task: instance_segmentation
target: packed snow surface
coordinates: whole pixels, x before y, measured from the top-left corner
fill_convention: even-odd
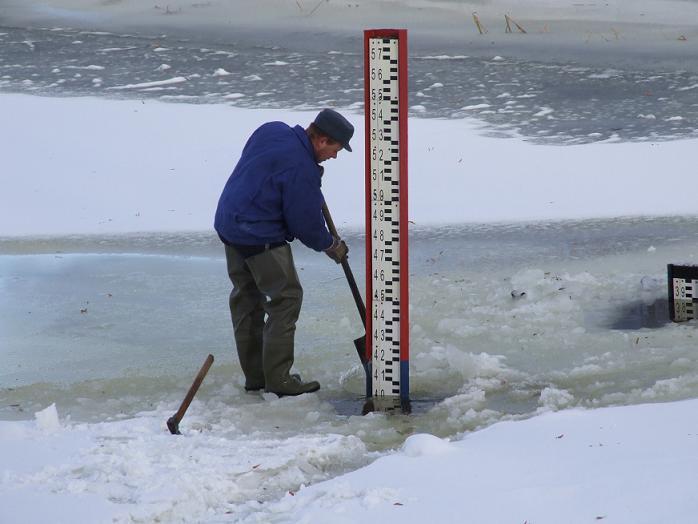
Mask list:
[[[85,233],[117,233],[139,231],[196,231],[209,230],[220,190],[251,132],[265,121],[276,120],[307,126],[317,113],[280,110],[253,110],[217,105],[171,105],[153,101],[107,101],[98,98],[60,100],[22,95],[0,96],[0,112],[13,124],[0,127],[0,140],[7,145],[1,178],[13,188],[0,194],[0,236]],[[695,140],[624,143],[607,142],[564,147],[534,146],[521,139],[500,139],[479,134],[485,130],[474,120],[412,120],[409,128],[410,195],[409,219],[418,226],[448,223],[572,219],[640,215],[696,215],[698,208],[693,192],[676,190],[692,185],[693,175],[689,160],[696,146]],[[363,157],[360,152],[329,161],[322,187],[338,225],[359,227],[364,223]],[[364,138],[360,114],[345,110],[357,128],[352,143],[363,144]],[[670,170],[670,183],[660,175]]]

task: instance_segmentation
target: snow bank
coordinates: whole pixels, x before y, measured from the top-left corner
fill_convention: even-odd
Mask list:
[[[410,524],[429,522],[532,523],[536,524],[610,522],[621,524],[694,523],[698,508],[693,486],[698,478],[698,460],[694,452],[698,439],[698,423],[691,414],[698,408],[697,400],[675,403],[601,409],[592,411],[572,410],[547,414],[521,422],[503,422],[465,437],[461,442],[446,443],[434,437],[410,436],[401,452],[380,459],[367,467],[324,483],[309,487],[270,506],[265,513],[252,516],[243,522],[311,523],[316,522],[337,523],[372,522]]]
[[[25,524],[51,522],[91,523],[140,521],[278,523],[350,523],[370,521],[409,524],[460,522],[493,523],[512,522],[536,524],[610,522],[617,524],[694,523],[698,508],[694,487],[698,479],[698,460],[694,451],[698,441],[697,400],[671,403],[549,413],[524,421],[500,423],[451,443],[426,434],[410,436],[401,449],[351,473],[292,492],[275,501],[244,502],[245,492],[261,482],[270,488],[288,479],[276,479],[276,466],[292,460],[303,470],[341,459],[345,451],[356,445],[359,439],[337,436],[252,442],[241,448],[242,442],[223,438],[204,428],[175,438],[167,434],[161,414],[141,414],[137,419],[97,424],[65,424],[48,435],[39,421],[0,422],[0,522]]]
[[[228,106],[171,104],[149,101],[115,101],[87,98],[63,99],[0,94],[0,113],[6,118],[0,128],[0,143],[6,144],[0,170],[0,236],[55,234],[210,230],[219,194],[250,133],[259,125],[273,119],[306,126],[314,117],[314,112],[242,109]],[[550,220],[637,215],[697,215],[698,203],[691,192],[678,189],[693,185],[692,161],[697,140],[637,143],[599,143],[567,147],[532,145],[519,138],[503,139],[484,136],[477,120],[409,120],[410,220],[418,225],[446,223]],[[327,161],[323,189],[338,226],[364,226],[364,159],[361,146],[352,153],[340,153],[338,160]],[[344,111],[358,129],[352,143],[363,144],[363,116],[348,110]]]

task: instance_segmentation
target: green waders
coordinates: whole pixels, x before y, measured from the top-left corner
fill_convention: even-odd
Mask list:
[[[225,245],[228,274],[233,284],[229,302],[237,350],[241,366],[246,378],[245,389],[250,390],[262,389],[282,395],[296,395],[317,390],[321,386],[315,381],[303,383],[298,375],[291,375],[290,371],[294,361],[294,339],[296,324],[301,308],[303,292],[295,267],[290,246],[285,244],[245,258],[233,246]]]

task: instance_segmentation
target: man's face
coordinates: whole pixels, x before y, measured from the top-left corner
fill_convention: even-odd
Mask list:
[[[329,143],[327,138],[322,137],[313,141],[313,145],[315,153],[315,158],[317,163],[321,163],[331,158],[336,158],[338,153],[343,147],[340,143]]]

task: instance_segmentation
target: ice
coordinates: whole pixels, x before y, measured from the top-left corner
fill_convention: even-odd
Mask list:
[[[424,60],[464,60],[470,57],[463,55],[427,55],[425,56],[418,56],[419,59]]]
[[[54,432],[59,430],[61,426],[59,420],[55,402],[43,410],[36,412],[35,416],[37,427],[42,431],[46,433]]]
[[[120,86],[116,86],[108,87],[107,89],[115,90],[126,89],[131,89],[146,88],[165,85],[177,84],[188,81],[186,77],[174,77],[169,79],[160,81],[156,81],[133,84],[129,84]]]
[[[429,434],[416,434],[408,437],[402,447],[403,453],[409,457],[421,457],[426,456],[441,455],[452,451],[451,445],[446,441]]]
[[[135,46],[130,46],[128,47],[121,47],[103,48],[98,50],[98,51],[106,53],[120,51],[128,51],[133,50],[138,48]]]
[[[597,64],[591,55],[584,57],[587,68],[536,56],[525,59],[508,56],[505,62],[493,61],[490,52],[481,49],[468,59],[456,52],[437,54],[424,51],[415,52],[411,67],[410,105],[422,105],[426,109],[411,114],[420,118],[463,118],[467,110],[453,110],[463,105],[463,93],[483,94],[493,107],[477,114],[498,134],[501,127],[508,127],[536,142],[566,144],[600,142],[616,136],[621,140],[643,141],[695,135],[695,108],[690,97],[692,92],[678,89],[695,84],[695,74],[672,67],[662,73],[615,66],[615,74],[608,77],[606,65]],[[167,52],[167,61],[173,70],[190,72],[187,83],[174,84],[176,93],[201,102],[226,102],[222,97],[210,94],[221,90],[217,84],[221,78],[210,74],[218,68],[237,72],[224,78],[231,92],[245,92],[246,77],[259,76],[260,69],[270,72],[259,79],[259,91],[276,93],[268,99],[250,96],[238,102],[240,107],[292,107],[314,109],[329,101],[337,107],[360,107],[360,62],[353,43],[340,41],[344,50],[339,54],[302,53],[280,46],[250,46],[246,36],[225,48],[213,50],[192,41],[180,41]],[[64,42],[76,34],[75,30],[33,30],[12,28],[13,41],[21,42],[25,40],[46,42],[40,57],[14,46],[10,48],[10,59],[16,58],[33,70],[33,91],[52,95],[101,95],[104,86],[139,84],[161,65],[163,55],[152,51],[154,45],[165,37],[109,33],[89,36],[82,45],[65,53]],[[59,85],[45,67],[47,62],[65,72],[68,65],[86,66],[93,62],[95,53],[107,54],[104,49],[114,51],[100,86],[92,83],[90,78],[63,77]],[[539,106],[556,107],[556,119],[530,118]],[[416,97],[435,82],[442,83],[438,95],[424,101]],[[505,84],[509,93],[521,103],[512,106],[506,98],[495,98],[501,93],[495,89]],[[4,89],[23,90],[22,79],[11,78]],[[277,62],[293,65],[292,71],[260,66]],[[639,114],[656,114],[657,119],[629,119]],[[158,92],[141,91],[141,95],[154,100]],[[665,120],[677,114],[684,116],[683,122]],[[583,101],[576,93],[583,86],[585,94]],[[298,89],[298,78],[303,78],[303,89]],[[538,104],[521,95],[533,95]],[[506,69],[492,65],[506,62]],[[548,80],[552,76],[557,80],[552,85]],[[126,89],[118,96],[129,96]],[[658,92],[668,96],[655,97]],[[451,59],[431,59],[445,56]],[[644,96],[634,96],[641,90]]]
[[[539,111],[533,114],[534,117],[539,117],[548,116],[554,112],[553,108],[547,107],[542,107]]]
[[[564,389],[558,389],[554,387],[546,387],[541,392],[539,402],[543,410],[547,410],[552,409],[556,410],[563,409],[572,405],[574,405],[574,396]]]
[[[66,69],[73,69],[86,70],[99,71],[106,70],[104,66],[93,65],[83,66],[74,66],[68,65],[63,67]]]

